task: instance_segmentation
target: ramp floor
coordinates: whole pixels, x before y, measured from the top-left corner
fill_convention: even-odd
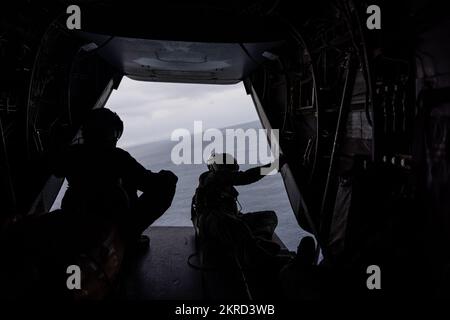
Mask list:
[[[120,281],[119,298],[133,300],[183,300],[248,299],[248,292],[244,278],[237,268],[231,268],[227,270],[211,268],[202,268],[196,246],[193,227],[151,227],[145,232],[152,240],[148,251],[128,257],[125,261]],[[188,263],[188,258],[193,255],[190,260],[191,267]],[[281,243],[278,237],[276,240]]]

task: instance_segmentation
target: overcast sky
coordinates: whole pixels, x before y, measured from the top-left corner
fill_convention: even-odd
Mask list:
[[[204,125],[203,129],[212,128],[221,128],[247,122],[253,121],[258,119],[251,97],[246,93],[242,82],[235,85],[209,85],[165,83],[134,81],[124,76],[118,89],[114,90],[106,106],[119,114],[123,121],[125,129],[118,146],[125,147],[165,139],[170,140],[170,135],[174,129],[185,128],[192,132],[194,120],[202,120]]]

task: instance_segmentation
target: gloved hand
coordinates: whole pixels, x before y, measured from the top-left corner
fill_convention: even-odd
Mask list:
[[[274,163],[278,161],[278,169],[281,169],[287,162],[287,161],[286,157],[282,154],[280,154],[279,157],[274,160]],[[271,166],[273,164],[268,164],[267,167]]]

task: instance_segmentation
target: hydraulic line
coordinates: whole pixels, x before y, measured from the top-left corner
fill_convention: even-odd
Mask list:
[[[30,149],[30,136],[29,138],[30,132],[30,110],[32,106],[32,96],[35,83],[35,77],[40,60],[45,42],[48,36],[52,30],[57,24],[60,19],[64,17],[64,13],[60,13],[49,25],[45,31],[41,39],[34,59],[29,83],[27,100],[26,111],[26,120],[25,118],[26,124],[25,129],[26,149],[28,160],[31,156]],[[33,123],[33,128],[35,129]]]
[[[360,42],[362,49],[362,55],[360,48],[356,43],[355,36],[352,30],[351,15],[351,9],[345,1],[343,1],[343,16],[347,24],[349,32],[351,36],[354,47],[361,63],[362,68],[366,85],[365,106],[365,113],[367,121],[369,126],[373,127],[373,123],[372,118],[370,111],[373,105],[373,88],[372,79],[369,61],[364,34],[361,23],[358,13],[355,14],[357,27],[359,32],[360,38]],[[351,3],[352,8],[354,9],[354,5],[355,4]]]
[[[334,138],[332,148],[326,182],[323,195],[320,212],[320,217],[321,221],[320,228],[320,235],[322,235],[324,230],[323,229],[325,219],[325,215],[328,198],[329,190],[335,163],[336,153],[345,116],[347,112],[347,101],[349,90],[353,88],[353,82],[355,78],[356,69],[353,62],[353,56],[350,52],[346,57],[345,68],[346,68],[344,86],[343,86],[341,99]]]

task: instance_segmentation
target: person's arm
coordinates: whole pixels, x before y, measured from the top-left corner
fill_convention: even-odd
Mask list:
[[[139,190],[144,192],[148,191],[152,191],[159,187],[169,185],[175,185],[178,179],[176,175],[170,171],[166,170],[162,170],[157,173],[151,171],[142,166],[142,165],[127,152],[121,149],[123,160],[123,166],[125,171],[124,174]]]
[[[244,171],[240,171],[235,173],[231,175],[232,180],[232,184],[236,186],[242,185],[246,185],[251,184],[260,180],[265,176],[261,174],[261,169],[264,168],[269,168],[271,165],[271,163],[264,165],[248,169],[248,170]]]
[[[243,185],[247,185],[256,182],[260,180],[265,176],[262,172],[264,168],[270,168],[272,167],[274,163],[268,163],[268,164],[248,169],[248,170],[244,171],[240,171],[230,176],[233,178],[232,184],[236,186]],[[281,168],[286,162],[285,157],[282,155],[277,159],[279,168]]]

